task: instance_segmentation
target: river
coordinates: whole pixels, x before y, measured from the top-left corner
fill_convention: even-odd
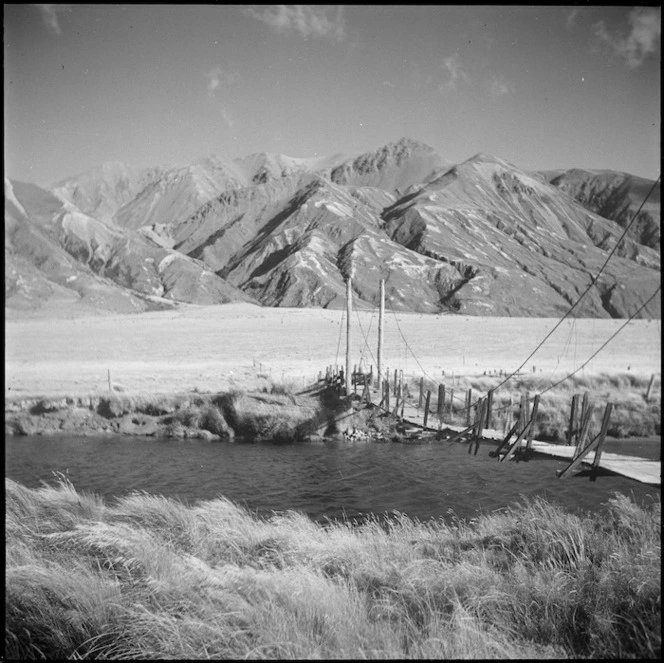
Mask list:
[[[477,455],[469,455],[466,444],[440,442],[420,445],[334,442],[292,445],[211,443],[206,441],[109,436],[105,437],[32,436],[5,438],[6,476],[32,488],[55,481],[54,472],[64,473],[79,491],[99,493],[108,500],[135,490],[172,497],[189,504],[223,496],[260,514],[295,509],[314,519],[361,518],[369,514],[385,515],[400,512],[420,520],[469,518],[539,495],[572,511],[598,511],[617,491],[644,503],[660,496],[659,488],[607,473],[590,482],[587,473],[560,480],[555,471],[566,467],[566,462],[537,456],[526,462],[500,463],[488,455],[494,444],[482,445]],[[607,441],[606,450],[660,459],[660,440]]]

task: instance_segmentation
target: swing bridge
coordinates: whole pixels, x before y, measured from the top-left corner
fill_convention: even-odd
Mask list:
[[[488,454],[502,463],[511,460],[524,461],[537,454],[568,461],[568,466],[556,472],[559,478],[566,478],[581,470],[590,470],[590,480],[595,481],[601,469],[644,483],[661,486],[661,461],[607,452],[603,448],[614,403],[606,403],[598,435],[590,438],[590,426],[593,408],[586,393],[572,396],[566,444],[556,444],[535,440],[534,436],[541,394],[535,395],[531,408],[529,394],[522,394],[517,421],[507,431],[508,417],[504,417],[502,431],[494,426],[497,411],[505,408],[496,408],[493,404],[495,388],[473,402],[471,389],[466,390],[464,407],[456,412],[456,419],[465,417],[465,426],[450,423],[454,409],[454,390],[449,388],[446,400],[446,386],[439,383],[437,397],[434,405],[431,390],[424,390],[424,377],[420,378],[418,400],[414,402],[404,381],[403,371],[394,370],[393,380],[383,366],[383,331],[385,304],[384,279],[380,281],[380,296],[376,374],[371,366],[368,372],[351,364],[352,277],[346,278],[346,345],[345,370],[337,364],[327,366],[324,374],[319,373],[319,382],[323,382],[326,388],[336,390],[340,396],[347,398],[354,409],[373,408],[399,423],[406,440],[424,442],[444,441],[468,442],[468,453],[476,456],[482,442],[496,445]],[[648,401],[653,384],[652,378],[645,397]],[[510,399],[509,412],[513,408]]]

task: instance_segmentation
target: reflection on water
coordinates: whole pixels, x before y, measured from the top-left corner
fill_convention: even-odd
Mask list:
[[[591,483],[586,475],[559,480],[555,470],[565,468],[566,462],[538,456],[527,462],[500,463],[487,455],[494,445],[481,446],[478,455],[469,455],[467,445],[442,442],[424,445],[327,443],[280,446],[265,444],[234,444],[119,437],[37,437],[8,437],[6,443],[6,476],[33,488],[43,481],[54,482],[53,472],[64,472],[79,491],[97,492],[108,499],[136,490],[175,497],[187,503],[224,496],[259,513],[296,509],[316,519],[402,512],[419,519],[460,517],[469,518],[507,506],[521,499],[540,495],[571,510],[597,510],[618,491],[642,502],[660,494],[660,489],[607,473]],[[644,457],[659,459],[659,440],[622,442],[611,442],[611,451],[624,451],[627,445]]]

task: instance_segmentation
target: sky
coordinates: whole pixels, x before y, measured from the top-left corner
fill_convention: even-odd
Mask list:
[[[407,136],[425,143],[456,164],[484,151],[526,170],[581,168],[618,170],[654,180],[659,175],[661,142],[661,8],[655,7],[530,6],[444,6],[132,5],[4,5],[4,100],[5,176],[45,187],[111,160],[137,166],[184,166],[212,153],[226,160],[266,151],[300,157],[361,154]]]

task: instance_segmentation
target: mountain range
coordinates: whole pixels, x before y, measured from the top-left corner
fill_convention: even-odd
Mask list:
[[[66,178],[47,189],[5,178],[5,287],[7,312],[53,311],[69,307],[99,311],[140,311],[186,303],[203,304],[248,301],[267,306],[342,308],[345,298],[345,279],[351,275],[355,306],[370,309],[378,305],[379,279],[386,279],[387,306],[395,310],[489,316],[556,317],[565,313],[590,286],[572,314],[579,317],[630,317],[660,285],[660,190],[652,181],[615,171],[564,170],[525,171],[499,158],[480,153],[456,165],[425,144],[405,138],[366,154],[303,158],[264,153],[233,160],[209,156],[181,168],[137,168],[109,162],[79,176]],[[638,317],[661,317],[660,297],[655,297]]]

